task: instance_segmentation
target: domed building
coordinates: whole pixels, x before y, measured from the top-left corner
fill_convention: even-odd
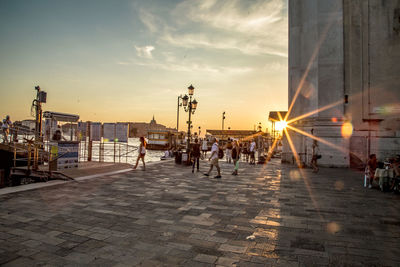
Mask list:
[[[156,127],[157,125],[157,123],[155,119],[154,114],[153,117],[151,121],[150,122],[150,129],[152,127]]]
[[[165,125],[159,124],[156,122],[154,114],[150,123],[140,122],[136,122],[130,123],[130,137],[134,137],[147,136],[147,132],[150,130],[155,131],[153,130],[163,131],[167,130],[171,131],[175,131],[176,129],[171,128],[167,128]]]

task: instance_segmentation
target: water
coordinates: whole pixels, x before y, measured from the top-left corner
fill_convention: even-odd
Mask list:
[[[139,138],[129,138],[127,143],[116,143],[115,150],[115,162],[127,163],[131,164],[135,164],[138,154],[137,148],[139,147],[140,143]],[[105,162],[114,162],[114,142],[105,142],[103,152],[104,157],[103,160]],[[160,157],[164,155],[164,151],[147,150],[145,158],[145,162],[155,162],[160,161]],[[80,161],[87,161],[87,143],[81,141],[80,146]],[[92,161],[99,161],[99,142],[93,141],[92,156]],[[25,138],[33,140],[34,136],[20,135],[18,137],[19,143],[23,143]],[[50,149],[45,141],[45,150],[47,151]],[[0,135],[0,142],[3,142],[3,137],[4,136]],[[84,150],[86,145],[86,151]],[[127,153],[128,157],[125,156]]]
[[[108,142],[102,143],[103,149],[101,150],[103,155],[103,162],[111,162],[135,164],[137,159],[138,153],[138,148],[140,144],[139,138],[129,138],[127,143],[118,143]],[[164,155],[164,151],[147,150],[145,158],[145,162],[153,162],[160,161],[160,157]],[[99,142],[93,141],[92,150],[92,161],[99,161],[99,156],[100,146]],[[83,161],[87,160],[87,143],[85,152],[85,142],[81,142],[80,153],[80,160]]]
[[[163,156],[165,151],[151,150],[147,150],[145,158],[145,162],[151,162],[160,161],[160,157],[162,157]],[[140,142],[139,138],[129,138],[128,141],[128,145],[139,147],[140,143]],[[135,162],[138,155],[138,153],[139,152],[135,151],[134,156]]]

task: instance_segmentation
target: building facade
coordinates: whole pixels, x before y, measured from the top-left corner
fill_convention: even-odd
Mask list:
[[[312,134],[317,138],[322,157],[319,161],[320,165],[340,167],[359,167],[364,164],[369,154],[375,153],[380,161],[400,153],[400,0],[332,0],[328,1],[310,0],[289,0],[289,119],[306,114],[310,115],[291,124],[304,133],[288,130],[294,146],[303,162],[309,164],[311,157],[312,138],[305,136]],[[284,144],[283,161],[293,161],[293,157],[287,140]]]
[[[160,131],[176,131],[176,129],[174,128],[169,128],[164,125],[160,124],[157,123],[154,116],[153,116],[152,120],[148,123],[142,122],[137,122],[129,123],[129,137],[139,137],[143,136],[145,137],[147,136],[147,132],[150,130],[155,131],[153,130]]]

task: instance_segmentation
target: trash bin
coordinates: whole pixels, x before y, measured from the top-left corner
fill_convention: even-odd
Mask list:
[[[177,164],[181,164],[182,160],[182,152],[178,151],[177,151],[175,153],[175,163]]]
[[[5,185],[5,174],[4,169],[0,169],[0,188],[4,187]]]

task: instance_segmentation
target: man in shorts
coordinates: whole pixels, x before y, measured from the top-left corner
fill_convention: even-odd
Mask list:
[[[253,139],[250,145],[250,165],[255,165],[255,157],[256,143],[254,139]]]
[[[213,138],[213,144],[211,150],[211,156],[209,157],[209,161],[211,161],[209,172],[204,174],[205,176],[209,176],[214,166],[217,168],[218,174],[218,175],[214,177],[218,179],[221,178],[220,169],[218,162],[219,158],[218,157],[218,153],[219,149],[218,142],[216,138]]]

